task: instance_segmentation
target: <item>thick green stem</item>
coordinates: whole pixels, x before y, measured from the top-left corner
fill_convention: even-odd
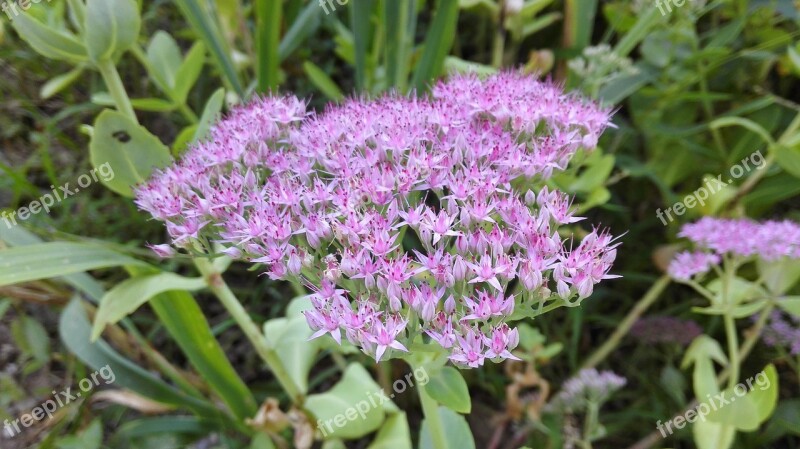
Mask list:
[[[302,395],[275,351],[268,343],[265,337],[225,282],[221,275],[207,259],[195,257],[194,261],[196,266],[206,280],[209,287],[239,326],[255,348],[260,357],[264,360],[294,404],[301,404],[303,399]]]
[[[585,449],[592,449],[592,435],[597,426],[599,409],[598,404],[590,400],[587,405],[587,410],[585,418],[584,427],[582,438],[582,447]]]
[[[420,386],[421,387],[417,388],[419,395],[425,418],[427,424],[427,428],[430,433],[434,449],[447,449],[447,437],[444,430],[440,415],[438,411],[438,403],[426,393],[424,388]]]
[[[596,366],[600,363],[616,348],[638,318],[653,304],[670,282],[670,278],[665,275],[656,281],[641,299],[637,303],[602,346],[595,351],[583,364],[582,369],[592,368]]]
[[[505,30],[503,24],[503,18],[501,13],[501,17],[497,27],[493,41],[492,52],[492,58],[491,65],[495,68],[502,68],[504,60],[505,48]]]
[[[118,111],[126,115],[138,124],[138,120],[118,72],[114,64],[111,60],[107,59],[97,63],[97,67],[101,74]]]
[[[739,355],[738,339],[734,319],[730,312],[726,312],[724,319],[728,347],[729,357],[730,375],[728,381],[729,388],[733,388],[738,383],[739,379],[740,364]]]

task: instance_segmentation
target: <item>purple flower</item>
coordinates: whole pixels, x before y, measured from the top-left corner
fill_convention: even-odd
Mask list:
[[[676,343],[683,346],[688,346],[694,339],[702,333],[702,329],[695,321],[682,319],[668,316],[653,316],[641,318],[635,322],[630,331],[630,335],[638,340],[643,344],[648,345],[656,343]]]
[[[788,220],[782,221],[768,221],[761,223],[748,219],[725,219],[706,217],[694,223],[684,225],[679,235],[687,238],[698,246],[709,250],[719,255],[729,254],[742,257],[757,256],[767,261],[773,261],[783,258],[800,259],[800,224]]]
[[[693,277],[705,274],[713,267],[720,263],[720,255],[698,251],[694,252],[685,251],[677,254],[670,263],[668,268],[668,272],[675,280],[690,281]]]
[[[777,310],[772,312],[766,327],[764,328],[763,335],[764,342],[771,347],[781,346],[787,348],[792,355],[800,355],[800,318],[786,314]]]
[[[482,79],[466,74],[435,85],[429,97],[417,98],[389,95],[370,101],[352,99],[318,114],[307,112],[305,103],[292,96],[261,98],[235,110],[211,129],[209,140],[191,147],[180,161],[158,172],[137,190],[136,204],[166,225],[174,246],[189,252],[210,253],[209,242],[231,257],[260,264],[272,279],[298,278],[315,290],[307,319],[316,336],[328,334],[340,342],[342,330],[347,339],[378,361],[392,350],[405,351],[413,335],[424,334],[450,352],[450,359],[462,366],[479,367],[487,358],[496,361],[509,358],[519,338],[505,322],[518,307],[531,314],[531,302],[558,300],[547,288],[555,284],[561,299],[585,298],[601,280],[616,277],[609,274],[618,243],[605,231],[594,229],[575,247],[565,244],[558,227],[576,223],[569,195],[545,187],[536,192],[529,189],[564,168],[577,150],[591,151],[609,122],[609,111],[562,92],[559,87],[513,71]],[[410,252],[403,245],[405,235],[415,235],[422,247]],[[524,289],[506,296],[510,283],[518,277]]]
[[[596,404],[602,404],[615,392],[627,384],[627,380],[623,377],[619,376],[610,371],[599,372],[593,368],[580,370],[576,375],[566,381],[560,390],[547,405],[546,408],[551,411],[560,411],[570,413],[583,410],[589,402]]]

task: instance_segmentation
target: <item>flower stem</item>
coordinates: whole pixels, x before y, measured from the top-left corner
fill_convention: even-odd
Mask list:
[[[101,74],[118,111],[126,115],[138,124],[138,120],[118,72],[113,62],[108,58],[97,63],[97,67]]]
[[[434,449],[448,449],[447,440],[446,436],[438,409],[439,407],[437,402],[427,394],[424,387],[420,386],[417,388],[427,425],[427,428],[430,433]]]
[[[669,284],[671,279],[665,275],[656,281],[628,314],[602,346],[595,351],[582,365],[582,369],[592,368],[596,366],[600,363],[616,348],[635,322],[655,301]]]
[[[724,317],[724,321],[728,346],[729,357],[730,375],[728,381],[729,388],[733,388],[739,381],[739,375],[740,365],[738,341],[734,319],[730,311],[727,311]]]
[[[194,263],[206,280],[207,284],[242,330],[253,345],[259,355],[266,363],[294,404],[301,404],[303,400],[302,395],[275,351],[268,343],[266,339],[247,312],[225,282],[221,275],[206,258],[195,258]]]

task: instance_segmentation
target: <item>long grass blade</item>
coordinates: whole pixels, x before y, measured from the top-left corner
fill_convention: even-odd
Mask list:
[[[245,93],[232,59],[232,52],[223,36],[216,20],[209,10],[201,0],[174,0],[196,33],[200,36],[210,50],[215,63],[232,89],[243,99]]]
[[[454,42],[459,10],[459,4],[457,0],[441,0],[425,40],[423,53],[414,73],[413,84],[418,91],[423,91],[431,81],[441,74],[445,60]]]
[[[351,27],[354,36],[355,56],[356,84],[358,89],[362,91],[368,88],[367,69],[367,58],[368,44],[370,41],[370,19],[372,7],[372,0],[351,0],[351,7],[350,11]]]
[[[280,35],[282,16],[282,0],[256,0],[255,8],[257,19],[257,36],[257,69],[258,91],[263,93],[277,90],[279,82],[279,71],[280,59],[279,55]]]

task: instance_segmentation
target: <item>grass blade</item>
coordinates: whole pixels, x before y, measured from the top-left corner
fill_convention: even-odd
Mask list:
[[[256,0],[255,9],[256,13],[257,67],[258,91],[264,93],[277,90],[279,82],[279,71],[280,59],[279,55],[280,33],[282,18],[282,0]]]
[[[351,27],[354,37],[356,80],[356,84],[358,89],[362,91],[368,87],[367,72],[367,58],[368,44],[370,40],[370,20],[372,5],[371,0],[351,0],[352,6],[350,10]]]
[[[459,4],[457,0],[441,0],[426,37],[422,55],[414,73],[413,84],[419,92],[424,90],[428,83],[440,75],[446,58],[453,44],[455,36],[459,10]]]
[[[209,324],[193,296],[185,291],[174,290],[157,295],[150,300],[149,304],[167,330],[177,343],[199,374],[222,399],[237,418],[241,420],[255,416],[257,408],[253,395],[236,372],[212,332]]]
[[[336,83],[321,69],[316,65],[309,61],[304,63],[303,67],[311,82],[326,96],[330,99],[337,102],[344,99],[344,95]]]
[[[312,1],[302,10],[284,35],[280,43],[278,52],[281,61],[285,59],[305,41],[310,36],[318,29],[321,23],[321,8],[318,3]]]
[[[386,54],[386,70],[388,86],[397,88],[401,93],[407,89],[409,55],[413,48],[413,38],[416,22],[416,2],[409,0],[397,0],[395,1],[385,1],[384,6],[384,16],[386,20],[385,48]]]
[[[207,8],[200,0],[175,0],[179,8],[196,33],[200,36],[210,50],[216,64],[230,86],[240,98],[244,98],[245,93],[235,68],[232,58],[232,53],[227,42],[223,37],[218,24]]]

